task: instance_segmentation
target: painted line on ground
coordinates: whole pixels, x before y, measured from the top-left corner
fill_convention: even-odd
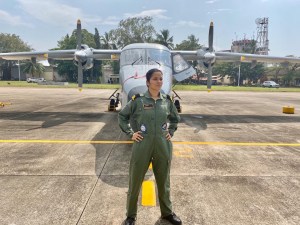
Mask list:
[[[151,181],[147,180],[149,181],[143,181],[142,186],[142,206],[156,206],[156,199],[155,186],[154,181],[150,180]]]
[[[106,140],[100,141],[87,141],[81,140],[83,141],[77,140],[0,140],[0,143],[33,143],[60,144],[131,144],[134,142],[132,141],[108,141],[110,140],[104,141]],[[238,146],[294,146],[299,147],[300,143],[271,143],[265,142],[267,143],[249,142],[194,142],[188,141],[190,142],[180,141],[172,141],[173,144],[178,145],[217,145]]]

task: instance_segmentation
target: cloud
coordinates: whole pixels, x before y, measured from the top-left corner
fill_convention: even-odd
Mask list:
[[[217,2],[219,0],[209,0],[204,3],[208,4],[213,4]]]
[[[109,17],[104,19],[98,16],[87,15],[83,12],[81,8],[77,8],[66,4],[63,4],[55,0],[50,1],[32,0],[18,0],[21,9],[36,19],[41,21],[47,24],[51,24],[57,26],[67,27],[72,26],[76,23],[77,19],[81,19],[83,23],[95,23],[105,25],[118,25],[119,19],[115,17]]]
[[[39,20],[49,24],[64,26],[67,26],[76,22],[78,18],[82,18],[83,14],[80,9],[63,4],[56,2],[55,0],[51,1],[29,0],[18,0],[20,4],[20,8],[24,10],[26,13]]]
[[[129,13],[125,13],[124,16],[127,17],[142,17],[149,16],[154,18],[165,19],[170,19],[170,18],[164,15],[163,14],[168,11],[167,10],[161,9],[155,9],[151,10],[146,10],[136,14]]]
[[[9,25],[14,26],[21,26],[19,25],[31,27],[31,25],[27,23],[26,23],[22,20],[20,16],[16,16],[12,15],[5,11],[1,10],[0,11],[0,22],[3,22]]]
[[[182,21],[178,21],[175,25],[175,27],[185,27],[200,28],[198,27],[202,28],[205,27],[201,24],[193,21],[188,21],[180,20]]]

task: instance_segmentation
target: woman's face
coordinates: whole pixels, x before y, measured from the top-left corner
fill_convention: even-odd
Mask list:
[[[160,91],[161,88],[163,84],[163,76],[161,72],[154,72],[151,77],[149,82],[147,81],[148,88],[153,90]]]

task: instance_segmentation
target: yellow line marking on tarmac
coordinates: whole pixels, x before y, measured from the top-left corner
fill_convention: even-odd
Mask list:
[[[0,143],[35,143],[66,144],[131,144],[134,142],[132,141],[94,141],[74,140],[0,140]],[[190,142],[176,141],[171,142],[176,145],[217,145],[238,146],[300,146],[300,143],[275,143],[261,142],[263,143],[255,142]]]
[[[140,203],[144,206],[156,206],[156,197],[155,186],[154,181],[143,181],[142,186],[142,203]],[[151,170],[153,169],[152,162],[151,162],[148,169]]]
[[[193,155],[192,150],[193,152],[192,148],[186,147],[181,148],[183,147],[181,147],[177,148],[179,147],[175,146],[174,145],[173,152],[176,157],[185,158],[194,158]]]
[[[156,199],[155,188],[154,181],[143,181],[142,188],[142,205],[145,206],[156,206]]]

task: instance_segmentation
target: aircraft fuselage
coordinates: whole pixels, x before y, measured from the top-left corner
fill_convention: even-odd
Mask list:
[[[146,73],[151,69],[156,68],[162,71],[163,75],[163,85],[161,91],[166,94],[170,94],[172,90],[172,66],[171,53],[169,49],[164,46],[157,44],[141,43],[139,44],[131,44],[125,47],[122,51],[120,57],[120,81],[122,88],[122,108],[130,100],[132,96],[139,93],[143,93],[147,90],[146,81]]]

